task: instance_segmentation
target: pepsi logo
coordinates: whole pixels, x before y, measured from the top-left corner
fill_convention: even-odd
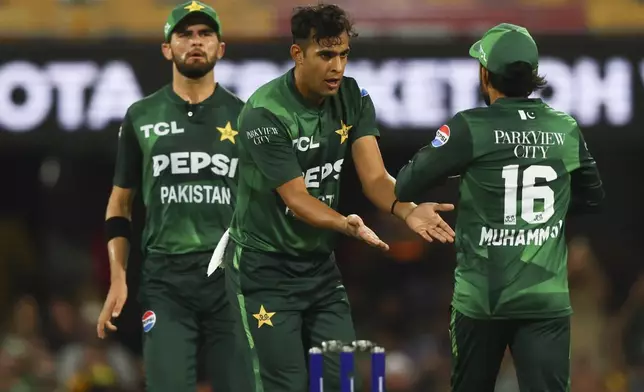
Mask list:
[[[442,146],[448,142],[450,135],[450,129],[448,125],[442,125],[437,131],[435,137],[431,143],[432,146],[437,148],[438,147]]]
[[[142,319],[143,331],[146,333],[150,331],[154,326],[156,322],[156,316],[154,312],[148,310],[143,314]]]

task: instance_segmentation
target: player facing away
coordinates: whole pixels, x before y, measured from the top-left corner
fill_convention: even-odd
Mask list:
[[[204,349],[208,374],[215,392],[238,392],[232,385],[235,368],[231,356],[235,349],[231,309],[225,293],[225,282],[222,269],[207,278],[205,272],[213,250],[230,223],[235,202],[238,162],[236,120],[243,105],[242,101],[215,81],[213,70],[215,64],[224,54],[225,46],[221,39],[221,24],[215,10],[201,2],[191,1],[174,8],[165,25],[162,53],[173,65],[173,82],[132,105],[128,110],[120,130],[113,187],[107,208],[105,227],[111,268],[111,286],[97,325],[98,336],[104,339],[107,330],[117,330],[112,319],[118,317],[127,298],[126,265],[128,258],[132,201],[136,190],[141,192],[146,211],[143,247],[144,259],[139,299],[143,309],[143,349],[147,390],[175,392],[196,390],[197,349]]]
[[[240,175],[237,205],[230,228],[230,241],[224,255],[228,295],[239,318],[240,349],[246,360],[244,369],[251,383],[248,392],[299,392],[307,390],[307,352],[309,347],[327,340],[354,341],[355,337],[350,306],[333,253],[338,233],[353,237],[384,250],[389,248],[355,215],[344,216],[337,212],[340,179],[344,161],[351,153],[365,195],[381,210],[392,213],[405,221],[410,228],[429,240],[452,241],[454,233],[436,212],[452,210],[454,205],[394,203],[394,179],[386,172],[377,143],[378,132],[372,100],[354,79],[343,76],[349,53],[353,28],[344,11],[335,5],[320,5],[297,8],[291,19],[293,42],[290,51],[295,67],[259,88],[250,98],[239,117]],[[325,359],[325,391],[339,391],[339,372],[338,354]]]
[[[411,201],[421,197],[426,190],[451,175],[460,175],[460,196],[456,229],[457,262],[450,326],[453,365],[452,388],[454,392],[492,392],[506,347],[510,347],[521,392],[563,392],[569,390],[571,308],[567,280],[567,249],[564,234],[565,220],[571,209],[592,210],[602,201],[604,194],[598,170],[575,120],[567,114],[553,109],[540,99],[528,97],[546,84],[538,74],[538,51],[536,43],[524,27],[502,23],[487,32],[470,50],[470,55],[479,60],[481,89],[487,106],[460,112],[438,130],[432,142],[419,151],[397,176],[396,195],[401,201]]]

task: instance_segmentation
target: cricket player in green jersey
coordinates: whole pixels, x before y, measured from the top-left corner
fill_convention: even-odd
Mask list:
[[[223,255],[229,296],[238,316],[239,348],[245,359],[245,369],[252,384],[242,392],[301,392],[307,390],[307,350],[328,340],[339,340],[349,343],[356,339],[348,298],[333,255],[337,235],[345,234],[382,249],[389,248],[355,215],[344,216],[337,212],[340,180],[345,160],[351,153],[364,193],[376,206],[403,219],[410,228],[428,240],[452,241],[454,233],[436,212],[452,210],[454,205],[395,203],[394,180],[385,169],[377,143],[378,131],[373,103],[369,95],[354,79],[343,76],[348,58],[353,28],[345,12],[337,6],[320,4],[298,8],[291,19],[293,42],[290,53],[296,65],[285,74],[259,88],[250,98],[239,117],[240,175],[237,204],[229,232],[231,240]],[[324,391],[339,391],[339,358],[338,354],[326,357]]]
[[[238,392],[233,386],[235,365],[230,354],[235,352],[234,321],[226,295],[223,271],[219,270],[208,278],[205,273],[212,251],[229,225],[235,202],[238,162],[236,121],[244,102],[215,82],[213,71],[215,64],[224,55],[225,45],[221,40],[221,23],[214,9],[196,0],[179,5],[173,9],[165,25],[162,52],[165,58],[173,63],[173,82],[132,105],[128,110],[120,130],[113,187],[107,208],[105,227],[111,270],[111,286],[96,329],[100,338],[105,338],[105,329],[116,330],[112,319],[118,317],[127,298],[126,265],[128,257],[132,203],[135,192],[140,190],[146,209],[143,249],[144,259],[139,299],[143,309],[143,348],[147,390],[157,392],[195,391],[197,379],[197,351],[203,348],[207,364],[207,374],[216,392]]]
[[[450,328],[453,361],[452,390],[456,392],[492,392],[506,348],[510,347],[521,392],[563,392],[569,390],[571,308],[567,280],[567,249],[564,234],[566,216],[574,209],[592,211],[604,198],[602,183],[594,160],[588,150],[576,121],[570,115],[555,110],[540,100],[528,97],[546,84],[538,74],[538,51],[536,43],[525,28],[510,24],[501,24],[488,31],[470,50],[470,55],[480,61],[481,91],[487,106],[459,112],[446,124],[440,127],[431,143],[419,151],[410,163],[401,170],[397,178],[396,195],[401,202],[416,200],[431,187],[448,176],[460,175],[460,197],[456,227],[457,262]]]

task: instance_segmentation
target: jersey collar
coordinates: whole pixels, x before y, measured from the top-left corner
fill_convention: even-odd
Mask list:
[[[166,92],[171,101],[179,105],[191,105],[187,101],[180,97],[173,89],[171,83],[166,86]],[[214,91],[210,96],[201,102],[192,105],[212,105],[216,100],[219,95],[220,95],[223,88],[219,83],[216,83]]]
[[[292,94],[297,102],[305,109],[309,111],[316,112],[322,111],[326,103],[327,102],[323,102],[320,106],[316,105],[305,99],[301,92],[297,88],[295,84],[295,78],[294,74],[295,68],[291,68],[287,73],[286,78],[286,82]]]
[[[496,100],[493,105],[514,105],[537,104],[542,104],[543,100],[539,98],[523,98],[505,97],[501,97]]]

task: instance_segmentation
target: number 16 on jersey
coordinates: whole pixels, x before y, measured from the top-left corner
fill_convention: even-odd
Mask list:
[[[544,179],[546,183],[557,179],[557,173],[552,167],[543,165],[532,165],[526,168],[522,172],[522,182],[520,186],[519,181],[519,164],[503,166],[502,176],[505,181],[504,188],[504,225],[517,225],[517,206],[520,195],[521,209],[521,217],[527,224],[538,224],[547,222],[554,214],[554,206],[555,198],[553,190],[547,185],[535,185],[537,179]],[[543,202],[543,208],[539,209],[541,211],[535,211],[535,201],[540,200]]]

